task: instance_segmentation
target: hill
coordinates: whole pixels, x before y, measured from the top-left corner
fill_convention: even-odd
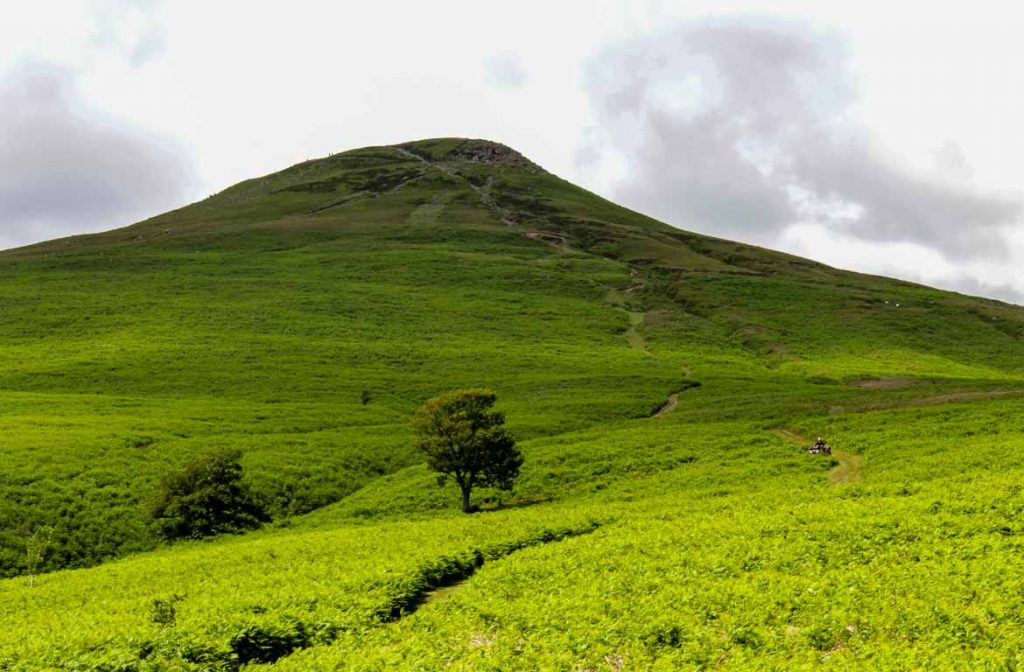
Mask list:
[[[200,202],[124,229],[0,252],[0,503],[0,571],[11,577],[25,571],[25,538],[44,524],[55,527],[45,575],[33,589],[20,577],[1,582],[0,669],[229,669],[259,663],[290,669],[766,669],[832,666],[1002,668],[1020,651],[1017,546],[1024,353],[1024,309],[837,269],[779,253],[681,231],[617,206],[556,177],[504,145],[478,140],[441,139],[345,152],[242,183]],[[452,491],[438,488],[413,449],[406,419],[424,398],[463,385],[493,387],[527,458],[522,478],[512,495],[481,492],[485,513],[463,518]],[[158,545],[140,513],[161,475],[212,449],[240,447],[247,477],[277,522],[259,533],[167,548],[72,571]],[[802,454],[798,445],[824,433],[841,448],[835,463]],[[432,592],[473,575],[455,591]]]

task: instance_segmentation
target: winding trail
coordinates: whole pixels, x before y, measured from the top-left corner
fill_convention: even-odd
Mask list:
[[[656,418],[671,412],[677,406],[679,399],[678,392],[669,396],[666,404],[651,416],[652,418]]]
[[[684,379],[691,383],[683,387],[676,392],[669,395],[665,404],[649,417],[656,418],[672,412],[677,406],[679,402],[679,395],[688,390],[700,387],[700,383],[689,381],[692,377],[692,369],[688,366],[683,366],[681,372]]]
[[[829,481],[836,485],[856,482],[861,480],[864,459],[863,455],[839,450],[834,450],[832,456],[840,463],[829,472]]]
[[[490,193],[490,187],[494,177],[490,177],[484,186],[480,186],[473,183],[468,178],[452,168],[440,162],[436,162],[401,147],[393,147],[397,152],[404,157],[418,161],[428,166],[460,181],[472,190],[478,197],[484,207],[494,212],[500,221],[508,226],[515,226],[516,224],[511,212],[496,203]]]
[[[858,410],[865,411],[940,405],[944,404],[1011,397],[1024,396],[1024,390],[1018,389],[956,392],[914,399],[895,400],[890,403],[878,403],[864,407]],[[829,482],[838,485],[852,483],[862,480],[865,457],[861,454],[840,450],[833,450],[832,457],[838,463],[829,473]],[[899,378],[876,378],[856,382],[855,386],[877,389],[900,389],[906,386],[909,379]],[[778,428],[773,430],[774,434],[806,449],[813,441],[787,429]]]
[[[833,450],[831,457],[839,464],[829,471],[828,477],[830,484],[841,485],[860,481],[862,477],[864,460],[864,456],[859,454],[841,450]],[[788,440],[805,450],[813,441],[794,432],[779,428],[772,431],[778,436]]]
[[[458,594],[477,571],[486,564],[499,561],[518,551],[547,544],[560,542],[576,537],[592,533],[600,527],[602,523],[592,520],[588,525],[576,528],[544,531],[536,538],[524,540],[489,550],[477,550],[473,552],[475,562],[453,567],[449,572],[438,575],[430,567],[424,575],[420,586],[407,595],[397,597],[389,607],[380,612],[381,621],[392,622],[413,614],[421,607],[445,602]]]
[[[624,309],[627,314],[630,325],[625,333],[626,338],[628,343],[631,348],[645,352],[650,355],[645,338],[640,330],[643,326],[645,322],[645,313],[636,311],[631,311]]]
[[[951,393],[917,399],[907,402],[904,406],[929,406],[955,402],[964,402],[999,398],[1024,395],[1024,390],[1003,390],[981,391],[963,392]]]

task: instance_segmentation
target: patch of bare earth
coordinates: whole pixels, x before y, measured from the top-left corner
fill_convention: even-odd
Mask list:
[[[979,391],[950,393],[928,397],[874,403],[861,407],[860,410],[881,410],[893,408],[931,406],[949,403],[966,402],[1024,395],[1024,390],[995,390],[991,391]]]
[[[656,418],[671,412],[677,406],[679,399],[678,394],[673,394],[668,397],[667,403],[663,406],[651,417]]]
[[[544,242],[554,247],[562,248],[566,246],[566,242],[564,237],[555,233],[539,231],[532,231],[525,234],[528,238]]]
[[[881,389],[885,390],[904,389],[911,386],[916,382],[914,378],[900,377],[882,377],[880,378],[873,378],[858,380],[850,383],[852,386],[867,389]]]
[[[843,484],[856,482],[861,480],[864,457],[861,455],[844,451],[834,450],[832,456],[838,463],[829,473],[829,481],[834,484]]]
[[[968,401],[997,398],[1024,394],[1024,391],[1018,390],[995,390],[997,391],[975,392],[966,392],[946,394],[922,399],[917,401],[921,405],[933,405],[961,401]]]

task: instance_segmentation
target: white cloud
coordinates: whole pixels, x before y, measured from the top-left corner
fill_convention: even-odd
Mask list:
[[[489,84],[502,88],[511,89],[519,89],[526,83],[528,76],[518,57],[514,54],[506,53],[489,58],[484,62],[485,76]]]

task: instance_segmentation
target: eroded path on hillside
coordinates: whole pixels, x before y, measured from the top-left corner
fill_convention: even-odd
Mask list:
[[[666,404],[663,406],[650,417],[656,418],[671,412],[677,406],[679,399],[678,392],[669,396]]]
[[[459,593],[472,576],[487,562],[498,561],[518,551],[537,546],[566,540],[575,537],[592,533],[600,527],[602,523],[592,520],[588,525],[576,528],[568,528],[561,530],[547,531],[535,538],[509,544],[491,549],[473,551],[474,561],[470,563],[446,562],[442,559],[438,564],[446,566],[439,572],[437,566],[429,566],[422,570],[415,588],[406,594],[395,597],[387,608],[379,611],[379,619],[384,622],[392,622],[413,614],[422,606],[444,602]]]
[[[1024,390],[1016,389],[955,392],[932,396],[882,402],[860,409],[865,411],[928,406],[1023,396]],[[829,482],[838,485],[860,481],[863,475],[864,455],[842,450],[833,450],[832,457],[838,464],[829,473]],[[902,378],[859,380],[854,386],[875,389],[903,389],[912,385],[912,379]],[[805,449],[812,444],[812,440],[788,429],[773,429],[773,433]]]
[[[894,409],[935,406],[954,403],[961,403],[1024,396],[1024,390],[1018,389],[1008,389],[1006,390],[971,391],[947,393],[938,395],[899,399],[877,399],[857,404],[852,404],[846,408],[855,412],[861,412],[880,411]]]
[[[829,482],[838,485],[860,481],[862,477],[864,460],[864,456],[856,453],[834,449],[831,456],[838,464],[830,470],[828,476]],[[783,429],[777,429],[773,432],[778,436],[787,440],[805,450],[814,441],[789,430]]]
[[[829,471],[829,481],[834,484],[842,484],[854,482],[861,480],[864,457],[863,455],[840,450],[834,450],[832,456],[839,464]]]
[[[692,371],[689,366],[684,366],[681,371],[684,380],[682,387],[668,396],[666,403],[650,416],[651,419],[660,417],[673,411],[677,406],[680,400],[680,395],[684,392],[701,387],[701,382],[692,380]]]
[[[497,203],[491,194],[491,185],[493,181],[493,176],[483,185],[475,184],[464,175],[445,163],[433,160],[402,147],[394,147],[396,151],[405,158],[416,160],[462,182],[477,195],[482,205],[489,210],[493,211],[501,222],[509,226],[514,226],[516,223],[511,212]]]

